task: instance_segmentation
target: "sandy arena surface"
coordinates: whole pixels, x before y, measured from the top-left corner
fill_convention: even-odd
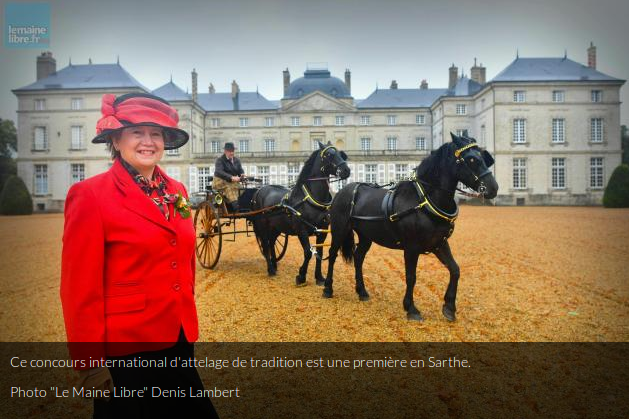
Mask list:
[[[236,242],[224,242],[221,258],[215,271],[197,268],[196,289],[201,341],[615,341],[629,341],[629,276],[626,269],[629,256],[629,211],[598,208],[532,207],[476,207],[464,206],[450,244],[461,269],[457,305],[457,321],[449,324],[441,314],[442,299],[448,282],[448,272],[433,255],[420,257],[414,300],[426,319],[422,324],[407,321],[401,303],[405,287],[403,253],[374,246],[367,256],[364,267],[366,287],[371,296],[370,302],[359,302],[354,290],[353,267],[339,260],[335,273],[335,297],[330,300],[321,298],[322,288],[314,285],[312,262],[307,287],[295,288],[294,278],[303,256],[296,238],[290,238],[287,256],[280,262],[278,276],[269,278],[254,238],[239,235]],[[32,216],[0,217],[1,252],[0,257],[0,328],[2,341],[64,341],[65,335],[58,294],[63,217],[60,213]]]

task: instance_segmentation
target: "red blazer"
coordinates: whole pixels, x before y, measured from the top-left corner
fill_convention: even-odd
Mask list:
[[[177,341],[182,325],[188,342],[195,342],[198,337],[198,322],[194,296],[195,274],[195,233],[192,218],[183,219],[178,212],[169,222],[151,199],[146,196],[117,158],[109,171],[73,185],[69,190],[65,204],[65,219],[63,239],[61,286],[60,291],[68,342],[96,342],[90,346],[90,356],[100,358],[109,355],[123,355],[147,348],[130,345],[113,345],[112,342],[153,342],[172,343]],[[187,198],[185,187],[160,171],[167,184],[166,189],[168,193],[180,192]],[[159,349],[173,345],[156,344],[151,349]],[[71,353],[76,360],[79,353],[70,346]]]

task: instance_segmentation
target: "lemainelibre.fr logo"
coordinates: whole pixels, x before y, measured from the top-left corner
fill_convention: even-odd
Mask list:
[[[50,3],[6,3],[4,12],[5,16],[4,23],[4,46],[7,48],[48,48],[50,45]]]

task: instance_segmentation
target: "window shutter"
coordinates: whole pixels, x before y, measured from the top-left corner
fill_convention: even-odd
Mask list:
[[[357,176],[355,177],[356,181],[360,182],[364,182],[365,180],[365,165],[363,164],[357,164]]]
[[[287,183],[287,165],[283,164],[279,166],[279,184],[284,185],[288,184]]]
[[[388,181],[390,182],[395,180],[395,164],[389,164],[388,167]]]
[[[278,172],[277,167],[277,165],[271,165],[269,169],[270,174],[269,181],[270,184],[276,184],[278,183],[277,176]]]
[[[198,168],[195,166],[190,166],[189,169],[189,179],[187,187],[188,191],[189,194],[197,192],[199,192],[198,189],[199,188],[198,183]]]
[[[378,165],[378,182],[379,184],[383,184],[386,183],[385,174],[385,164],[381,164],[383,163],[379,164]]]
[[[350,175],[348,179],[347,180],[348,184],[350,182],[354,182],[356,178],[355,169],[355,164],[351,163],[348,163],[348,166],[350,170]]]

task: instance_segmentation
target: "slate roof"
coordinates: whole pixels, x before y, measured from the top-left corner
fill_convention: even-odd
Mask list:
[[[180,101],[191,100],[191,95],[185,92],[179,87],[175,84],[171,81],[156,89],[151,92],[152,94],[160,97],[168,101]]]
[[[454,88],[448,92],[448,95],[453,96],[469,96],[473,95],[482,89],[483,85],[467,77],[461,77],[457,82]]]
[[[441,89],[431,88],[429,89],[378,89],[365,99],[360,101],[356,105],[358,109],[371,108],[410,108],[429,107],[441,96],[448,94],[448,89]]]
[[[14,92],[21,91],[30,91],[54,89],[84,89],[107,88],[139,88],[147,92],[150,91],[140,83],[118,64],[87,64],[83,65],[70,65],[46,77],[26,86],[14,90]]]
[[[231,93],[208,93],[198,94],[198,102],[205,110],[210,112],[215,111],[235,111],[274,110],[278,109],[278,105],[273,103],[257,92],[239,92],[236,101],[232,100]]]
[[[491,82],[515,82],[548,81],[599,81],[624,82],[624,80],[619,79],[609,76],[594,69],[564,57],[560,58],[517,58],[508,66],[491,80]]]

